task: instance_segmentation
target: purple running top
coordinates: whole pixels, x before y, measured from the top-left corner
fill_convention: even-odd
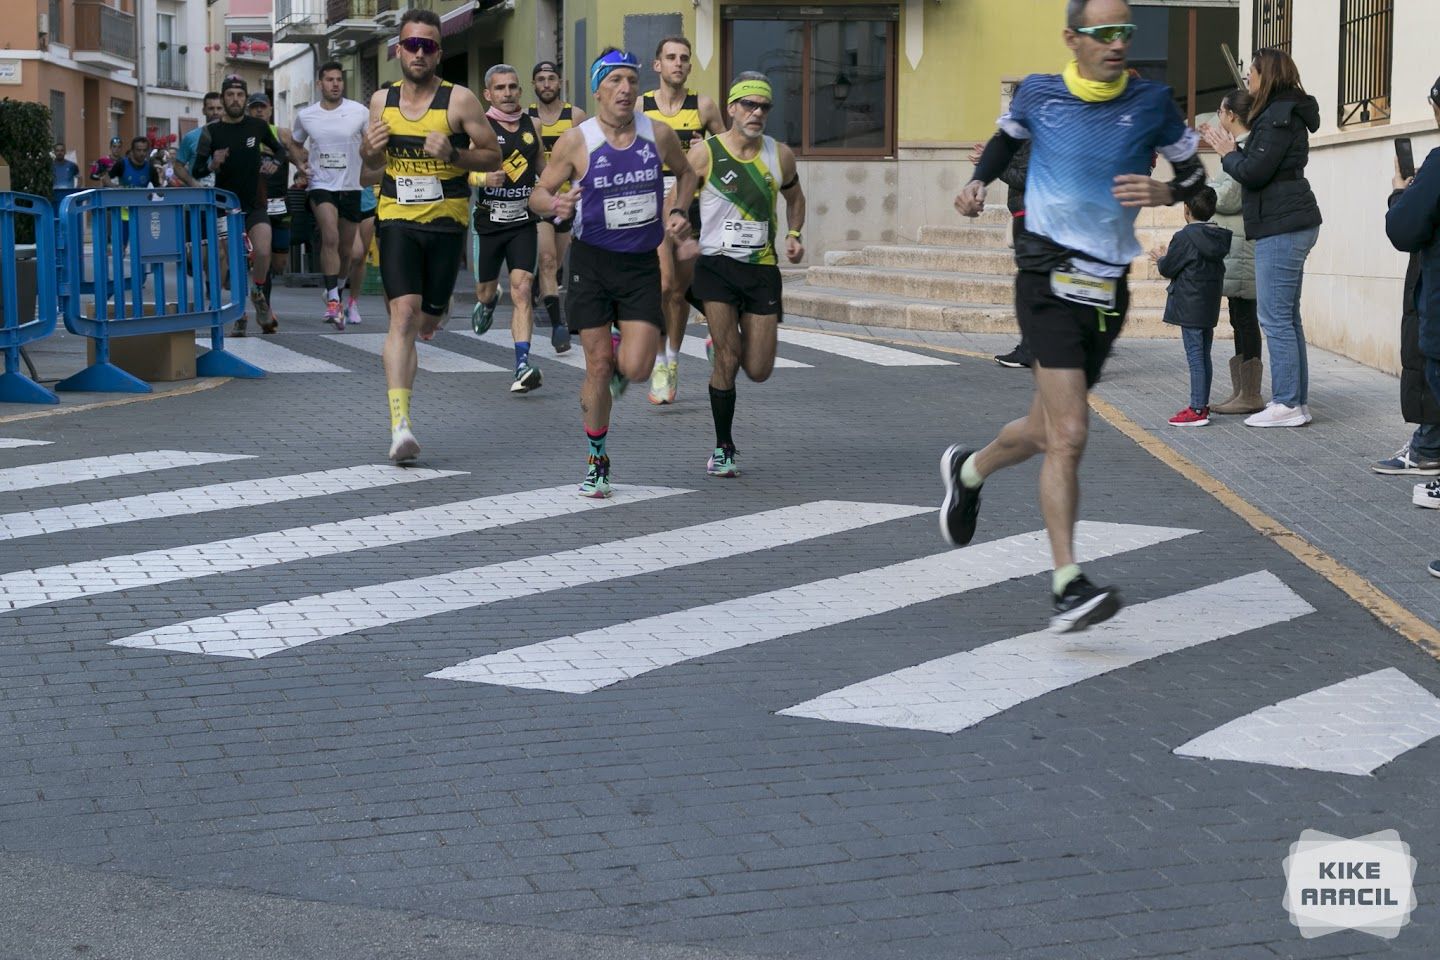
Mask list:
[[[582,189],[574,218],[573,236],[588,244],[608,251],[634,253],[655,251],[664,239],[663,211],[664,189],[660,159],[651,119],[639,113],[634,116],[635,138],[628,148],[618,149],[608,142],[597,118],[590,117],[578,126],[585,139],[589,160],[587,171],[575,181]]]

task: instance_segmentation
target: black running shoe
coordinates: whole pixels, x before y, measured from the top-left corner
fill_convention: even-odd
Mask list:
[[[940,462],[940,472],[946,488],[945,496],[940,509],[939,522],[942,537],[953,546],[964,546],[970,542],[975,532],[980,501],[980,488],[969,489],[960,481],[961,469],[965,461],[974,455],[975,451],[953,444],[943,453]]]
[[[1000,366],[1010,368],[1027,368],[1031,366],[1032,359],[1028,352],[1024,350],[1018,344],[1015,349],[1006,354],[996,355],[993,360]]]
[[[1112,587],[1096,587],[1082,574],[1075,577],[1066,587],[1063,593],[1054,598],[1055,613],[1050,622],[1051,631],[1057,633],[1080,631],[1091,625],[1110,619],[1122,608],[1123,602],[1117,590]]]
[[[566,353],[571,347],[571,332],[565,322],[561,321],[552,327],[550,336],[553,350],[557,354]]]

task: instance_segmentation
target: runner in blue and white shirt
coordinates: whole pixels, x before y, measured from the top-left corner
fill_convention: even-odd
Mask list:
[[[974,218],[984,207],[986,185],[1000,176],[1024,140],[1032,145],[1026,192],[1026,231],[1016,238],[1016,312],[1024,338],[1034,353],[1035,396],[1028,414],[1004,427],[997,438],[978,452],[955,443],[942,455],[941,470],[946,489],[940,519],[942,535],[956,547],[969,543],[975,532],[982,483],[991,473],[1043,453],[1041,508],[1054,556],[1052,631],[1079,630],[1113,616],[1123,604],[1115,588],[1092,585],[1075,562],[1073,535],[1079,503],[1078,468],[1088,432],[1087,390],[1094,385],[1124,321],[1129,298],[1126,277],[1130,262],[1143,252],[1133,230],[1139,207],[1169,205],[1191,197],[1205,186],[1205,173],[1197,155],[1199,137],[1181,118],[1169,87],[1129,75],[1126,59],[1135,28],[1124,0],[1068,0],[1064,38],[1075,57],[1060,73],[1026,77],[955,205],[960,214]],[[1170,161],[1176,177],[1167,184],[1148,175],[1156,152]]]

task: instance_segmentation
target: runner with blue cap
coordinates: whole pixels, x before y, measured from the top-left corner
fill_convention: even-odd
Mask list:
[[[692,195],[698,181],[673,130],[637,112],[640,90],[638,60],[627,52],[609,47],[593,62],[589,74],[598,114],[561,135],[530,197],[530,208],[543,217],[575,218],[565,305],[570,327],[579,333],[587,364],[581,399],[589,448],[587,471],[580,495],[600,499],[611,495],[610,464],[606,446],[612,398],[621,395],[628,381],[648,378],[654,366],[663,323],[658,246],[667,232],[682,240],[689,237],[689,222],[685,210],[664,211],[662,163],[680,172],[681,195]],[[621,335],[611,338],[611,325],[617,320]],[[559,190],[568,180],[574,185],[567,193]]]

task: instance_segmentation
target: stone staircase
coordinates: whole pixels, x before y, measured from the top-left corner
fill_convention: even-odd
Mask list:
[[[1009,244],[1009,214],[1003,206],[990,205],[977,219],[921,227],[917,243],[868,245],[859,249],[827,252],[824,264],[785,272],[785,309],[788,314],[863,325],[979,333],[1016,333],[1013,305],[1014,259]],[[1130,275],[1131,302],[1125,333],[1137,337],[1179,337],[1179,328],[1162,323],[1166,284],[1145,255],[1134,261]],[[1184,223],[1182,207],[1143,209],[1137,221],[1137,235],[1144,250],[1166,243]],[[1223,322],[1217,329],[1217,336],[1229,329]]]

